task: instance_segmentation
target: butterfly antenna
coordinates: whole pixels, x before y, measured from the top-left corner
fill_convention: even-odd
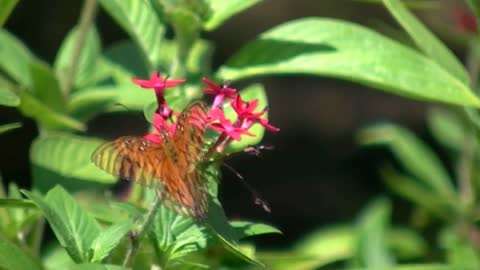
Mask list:
[[[245,179],[241,174],[232,167],[229,165],[225,163],[221,164],[233,173],[240,179],[246,189],[250,191],[250,192],[254,198],[254,202],[256,205],[260,205],[263,209],[265,211],[269,213],[271,212],[271,210],[267,203],[262,199],[260,195]]]
[[[273,150],[275,149],[273,145],[257,145],[253,146],[250,146],[244,149],[244,152],[255,156],[261,159],[263,159],[262,151],[269,150]]]

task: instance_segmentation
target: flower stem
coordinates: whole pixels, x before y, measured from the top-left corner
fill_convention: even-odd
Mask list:
[[[64,96],[68,96],[72,89],[74,80],[77,70],[80,59],[81,51],[84,45],[87,33],[93,20],[96,10],[96,0],[85,0],[84,4],[82,8],[78,25],[77,34],[78,32],[72,51],[70,66],[68,68],[62,87],[63,92]]]
[[[141,242],[150,228],[154,218],[161,204],[161,200],[160,200],[155,196],[152,206],[144,217],[144,220],[139,229],[138,234],[133,237],[132,243],[127,250],[123,264],[124,267],[130,266],[133,262],[134,256],[135,258],[136,253],[140,247]]]

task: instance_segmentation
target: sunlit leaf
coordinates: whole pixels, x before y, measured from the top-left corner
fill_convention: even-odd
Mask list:
[[[12,11],[18,2],[18,0],[4,0],[0,2],[0,28],[5,23]]]
[[[153,229],[154,236],[156,247],[159,251],[166,259],[170,263],[200,249],[202,249],[206,247],[207,236],[205,231],[205,227],[195,223],[191,218],[184,217],[169,209],[163,206],[161,206],[155,218]]]
[[[334,19],[320,18],[303,18],[280,25],[264,33],[257,39],[250,43],[229,59],[226,64],[220,67],[217,76],[223,79],[236,80],[260,76],[279,74],[301,74],[320,75],[351,80],[371,87],[414,99],[433,101],[466,106],[473,105],[478,107],[480,103],[479,99],[470,91],[469,86],[434,61],[414,50],[362,26],[352,23]]]
[[[80,49],[80,53],[78,57],[78,64],[73,81],[73,86],[80,87],[90,82],[92,77],[96,70],[98,58],[101,48],[100,39],[95,27],[92,26],[86,33],[84,44]],[[73,58],[73,51],[78,38],[78,32],[75,26],[68,34],[63,41],[55,59],[54,66],[55,72],[62,84],[62,90],[65,90],[66,76],[68,76]]]
[[[5,270],[18,270],[22,269],[41,270],[42,268],[33,258],[28,255],[19,247],[14,244],[8,239],[0,232],[0,269]]]
[[[375,200],[371,203],[363,210],[358,219],[358,223],[357,227],[358,233],[357,239],[355,260],[359,265],[371,268],[386,268],[391,266],[394,264],[393,257],[387,249],[386,234],[389,229],[391,207],[389,201],[383,198]]]
[[[129,268],[125,268],[117,265],[99,264],[95,263],[87,263],[85,264],[80,264],[76,265],[71,268],[73,270],[129,270]]]
[[[3,85],[1,79],[0,81],[0,105],[5,106],[15,107],[19,105],[20,105],[20,99],[17,94],[10,89],[5,85]]]
[[[383,0],[384,4],[390,12],[415,42],[418,48],[424,53],[458,79],[467,85],[469,84],[469,77],[464,67],[452,52],[427,28],[410,12],[400,0]]]
[[[133,225],[132,220],[126,220],[112,225],[106,229],[101,232],[93,242],[91,249],[93,253],[92,262],[99,262],[107,256],[109,255],[112,250],[119,244],[120,240],[124,237],[126,233],[132,229]]]
[[[31,95],[25,91],[20,94],[21,102],[19,109],[25,116],[30,117],[34,119],[39,123],[42,128],[53,131],[84,131],[86,128],[84,124],[76,120],[65,114],[54,111],[50,107],[43,103],[35,97]]]
[[[242,239],[248,237],[256,235],[265,234],[270,234],[272,233],[281,234],[281,231],[273,226],[261,223],[257,223],[245,221],[233,221],[229,223],[231,224],[231,225],[234,229],[238,239]]]
[[[237,14],[261,1],[262,0],[232,0],[228,1],[218,0],[208,0],[207,2],[210,6],[211,10],[211,14],[209,19],[204,23],[204,28],[209,31],[213,30],[222,25],[222,23],[231,17]]]
[[[10,77],[20,84],[24,86],[31,86],[30,68],[29,67],[30,63],[35,60],[34,56],[30,52],[23,43],[7,31],[4,29],[0,29],[0,59],[3,59],[0,62],[0,69],[4,71]]]
[[[149,1],[134,1],[112,0],[101,0],[99,1],[102,6],[130,36],[142,49],[142,51],[146,57],[150,69],[154,68],[159,58],[159,53],[157,49],[160,45],[164,32],[164,27],[158,20],[154,11]]]
[[[62,187],[58,186],[48,192],[44,198],[37,194],[23,190],[22,192],[37,205],[43,213],[48,221],[61,245],[65,248],[73,260],[77,263],[88,262],[88,251],[93,242],[100,232],[99,226],[93,217],[92,217],[83,209],[79,206],[72,196],[67,193]]]
[[[116,182],[116,178],[100,169],[96,167],[91,160],[91,156],[93,152],[103,141],[96,139],[65,134],[55,134],[48,136],[39,138],[35,140],[31,148],[30,159],[33,167],[32,172],[34,187],[44,192],[57,184],[61,184],[65,187],[74,190],[96,187]]]

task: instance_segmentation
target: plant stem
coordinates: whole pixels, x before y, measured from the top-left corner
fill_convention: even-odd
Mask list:
[[[65,97],[68,96],[72,89],[74,80],[77,70],[80,59],[81,51],[84,45],[87,33],[93,20],[96,10],[96,0],[85,0],[84,4],[82,8],[78,25],[77,32],[78,33],[72,50],[71,61],[70,65],[65,76],[64,82],[62,86],[62,89]]]
[[[472,169],[476,147],[476,129],[470,125],[465,135],[465,139],[462,145],[461,154],[458,170],[458,183],[461,199],[465,206],[471,206],[475,199],[474,189],[472,181]],[[466,61],[466,65],[469,75],[471,83],[470,87],[473,92],[476,93],[477,84],[480,67],[478,59],[478,54],[475,42],[472,42],[467,53]]]
[[[123,262],[123,267],[127,267],[131,265],[136,254],[136,253],[140,247],[141,242],[150,228],[156,213],[161,204],[161,200],[159,200],[155,195],[153,204],[145,216],[143,222],[140,226],[140,228],[137,235],[134,236],[131,246],[127,250],[125,258]]]

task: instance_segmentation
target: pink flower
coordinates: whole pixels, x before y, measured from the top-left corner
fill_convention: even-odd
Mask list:
[[[218,108],[222,103],[225,98],[234,98],[237,94],[236,90],[237,89],[228,87],[228,83],[223,83],[225,84],[221,87],[213,82],[205,78],[202,78],[202,80],[208,87],[202,90],[206,94],[216,95],[215,96],[214,101],[212,107],[212,109]]]
[[[156,132],[144,135],[144,139],[145,138],[153,142],[158,144],[162,143],[162,138],[161,134],[166,131],[170,134],[169,135],[173,137],[175,133],[176,129],[176,122],[172,123],[173,124],[168,124],[164,117],[159,113],[155,113],[153,117],[153,125],[155,129]]]
[[[209,111],[210,127],[213,130],[220,132],[224,135],[232,138],[238,141],[241,139],[241,135],[256,136],[249,132],[248,128],[238,127],[233,125],[231,121],[226,118],[223,111],[218,108],[216,108]]]
[[[137,84],[143,88],[151,88],[155,90],[158,105],[157,112],[162,114],[166,118],[170,118],[172,113],[171,109],[167,105],[164,98],[163,92],[165,88],[169,88],[174,87],[181,83],[185,82],[185,79],[169,80],[166,78],[162,78],[160,72],[156,72],[151,75],[150,80],[145,80],[136,78],[132,78],[132,81]]]
[[[268,130],[272,132],[278,132],[280,129],[269,124],[268,119],[264,118],[259,118],[268,110],[266,106],[263,110],[258,112],[254,112],[258,105],[258,99],[255,99],[250,102],[246,102],[242,100],[240,95],[237,95],[231,102],[232,107],[238,115],[238,119],[237,122],[241,123],[241,127],[246,129],[250,128],[253,124],[258,123],[265,127]]]
[[[137,84],[143,88],[151,88],[156,90],[157,91],[163,91],[163,89],[168,88],[174,87],[181,83],[185,82],[185,79],[169,80],[167,79],[169,78],[162,78],[160,72],[156,72],[151,75],[151,76],[149,80],[145,80],[136,78],[132,78],[132,81]]]

